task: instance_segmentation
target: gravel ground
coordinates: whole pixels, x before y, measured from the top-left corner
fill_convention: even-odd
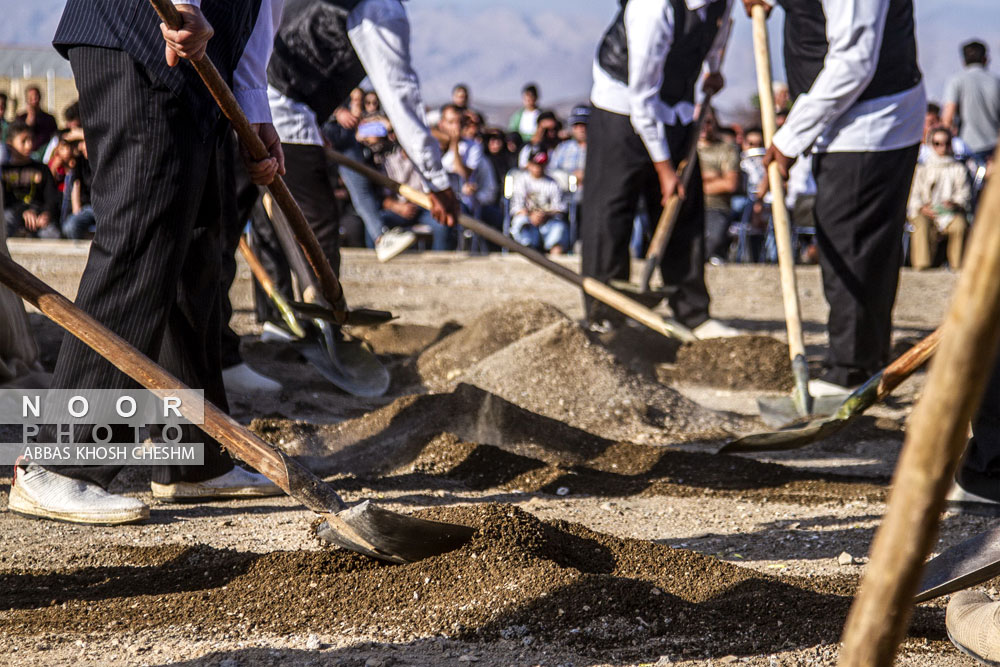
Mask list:
[[[222,581],[194,579],[175,592],[154,565],[136,563],[137,554],[173,554],[175,549],[230,550],[236,560],[280,552],[315,554],[322,549],[309,528],[313,517],[287,498],[194,505],[154,505],[151,522],[139,526],[92,528],[31,521],[0,512],[0,624],[0,664],[34,665],[165,664],[202,665],[435,665],[439,664],[530,665],[673,664],[682,665],[835,665],[838,636],[822,613],[795,619],[796,631],[763,633],[759,651],[745,649],[718,634],[733,626],[748,628],[776,613],[770,610],[678,635],[673,629],[632,648],[599,650],[541,636],[484,637],[467,632],[415,631],[404,623],[371,624],[370,619],[342,612],[312,622],[253,625],[240,616],[248,607],[216,608],[230,599]],[[884,492],[901,444],[901,429],[924,380],[920,373],[900,387],[893,399],[836,439],[782,455],[754,456],[745,469],[788,477],[789,483],[733,489],[700,444],[676,445],[674,457],[685,455],[685,477],[649,474],[649,491],[633,493],[567,483],[565,496],[542,484],[522,489],[493,484],[481,489],[449,474],[446,464],[420,475],[398,472],[389,477],[337,476],[332,481],[348,500],[373,496],[392,509],[467,512],[488,503],[508,503],[546,522],[568,521],[623,541],[631,539],[711,557],[708,568],[739,568],[805,590],[824,581],[855,582],[863,571],[870,541],[884,510]],[[377,264],[369,252],[345,251],[345,288],[352,304],[390,309],[401,318],[386,332],[363,332],[394,372],[393,394],[380,401],[352,400],[335,391],[276,349],[252,341],[258,330],[249,311],[249,274],[243,265],[233,292],[236,330],[246,337],[248,360],[296,386],[269,403],[235,398],[235,416],[245,423],[263,416],[295,433],[295,419],[317,432],[357,423],[368,413],[421,388],[415,356],[447,333],[510,298],[544,300],[573,319],[581,316],[579,293],[514,256],[485,258],[408,253],[388,264]],[[782,318],[776,267],[726,266],[708,268],[714,315],[751,333],[781,338]],[[717,388],[685,382],[653,339],[648,353],[610,348],[622,364],[649,378],[661,377],[684,398],[741,423],[753,418],[758,391]],[[930,333],[944,313],[955,276],[945,272],[907,273],[903,275],[896,313],[898,340],[905,342]],[[13,241],[13,257],[71,297],[85,258],[85,246]],[[973,664],[950,646],[943,634],[943,600],[921,610],[898,664],[955,666]],[[799,273],[810,358],[817,363],[823,350],[825,312],[817,270],[803,267]],[[988,518],[946,514],[941,525],[941,549],[985,528]],[[147,472],[130,469],[113,487],[151,502]],[[198,604],[185,616],[175,613],[193,595],[204,595],[207,618],[233,620],[197,625]],[[589,475],[608,462],[592,456],[571,473],[581,480],[603,480]],[[271,585],[276,600],[305,575],[292,572],[286,585],[276,569]],[[117,624],[97,627],[108,609],[125,609]],[[142,584],[125,593],[113,587],[133,576]],[[547,618],[542,604],[537,622],[559,629],[558,618]],[[0,477],[0,505],[5,504],[10,477]],[[693,584],[711,578],[705,569],[688,573]],[[617,638],[624,642],[642,624],[634,623]],[[41,583],[62,582],[48,597]],[[735,593],[728,588],[716,596],[723,603]],[[286,610],[291,620],[300,611],[294,602]],[[845,551],[853,557],[849,565],[839,564]],[[64,588],[74,586],[83,592],[67,596]],[[529,610],[540,599],[523,600]],[[704,459],[704,477],[695,464]]]

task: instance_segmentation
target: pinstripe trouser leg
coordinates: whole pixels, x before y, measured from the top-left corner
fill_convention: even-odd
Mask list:
[[[186,105],[150,76],[146,69],[118,50],[76,46],[69,53],[80,95],[81,116],[93,168],[92,200],[98,224],[76,300],[77,305],[192,387],[204,389],[206,400],[228,410],[221,375],[221,315],[219,279],[221,196],[231,196],[232,180],[216,170],[217,137],[201,138]],[[53,378],[53,388],[127,388],[137,384],[72,336],[65,337]],[[189,426],[184,433],[184,442],[205,442],[205,466],[156,466],[153,472],[155,482],[200,481],[226,473],[233,465],[228,455],[200,430]],[[59,473],[106,486],[120,469],[115,466],[92,466],[76,468],[55,468]]]

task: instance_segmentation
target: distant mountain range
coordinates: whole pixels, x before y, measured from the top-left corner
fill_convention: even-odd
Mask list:
[[[542,103],[564,107],[588,97],[591,78],[591,64],[596,45],[618,7],[617,0],[496,0],[412,0],[405,3],[413,24],[412,45],[426,100],[435,104],[448,99],[452,85],[460,81],[470,84],[475,104],[502,112],[518,103],[520,89],[526,81],[537,81],[542,91]],[[930,98],[940,99],[947,78],[960,68],[958,44],[974,36],[984,40],[994,53],[1000,53],[1000,0],[916,0],[916,9],[920,58]],[[6,3],[0,30],[0,42],[38,44],[50,41],[65,0],[36,0]],[[723,110],[745,108],[755,91],[750,26],[741,8],[735,8],[735,26],[724,69],[729,85],[717,101]],[[782,78],[780,24],[773,21],[771,38],[776,80]]]

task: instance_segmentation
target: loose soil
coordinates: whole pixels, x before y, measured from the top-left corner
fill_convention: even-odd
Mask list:
[[[377,329],[352,329],[382,357],[394,376],[388,396],[375,400],[350,398],[332,387],[289,346],[259,342],[249,306],[250,277],[243,266],[234,291],[235,325],[250,365],[283,381],[284,391],[269,398],[230,397],[236,417],[319,472],[351,503],[368,497],[389,509],[472,525],[480,530],[461,550],[415,564],[395,567],[329,548],[308,530],[314,516],[288,497],[169,506],[151,499],[148,468],[129,468],[110,487],[151,504],[151,520],[143,525],[108,528],[30,521],[0,511],[0,625],[0,665],[174,664],[219,667],[250,665],[525,665],[746,664],[756,667],[835,664],[843,620],[881,516],[906,417],[924,382],[920,375],[903,384],[893,399],[830,440],[799,450],[756,457],[714,455],[727,433],[756,430],[756,389],[743,390],[745,378],[690,379],[678,343],[634,326],[599,337],[578,328],[580,295],[515,257],[406,254],[385,265],[365,253],[345,251],[344,286],[352,302],[395,311],[402,319]],[[715,316],[761,336],[782,334],[782,305],[764,285],[778,284],[775,267],[709,266],[707,271]],[[898,339],[918,339],[938,324],[953,277],[946,272],[904,273],[896,311]],[[918,608],[898,664],[964,667],[970,664],[944,638],[944,599]],[[17,259],[71,297],[84,256],[53,253],[35,241]],[[799,270],[810,354],[823,350],[825,313],[818,271]],[[991,519],[946,513],[937,551],[984,530]],[[51,369],[62,333],[35,314],[44,361]],[[786,352],[759,338],[741,359],[760,367],[754,356],[764,344],[782,362]],[[9,469],[0,471],[0,506],[9,488]],[[844,550],[855,558],[850,566],[837,563]]]
[[[710,339],[683,345],[678,351],[676,365],[671,374],[674,380],[731,389],[754,389],[778,391],[790,391],[794,386],[789,358],[788,346],[777,339],[765,336],[740,336],[729,338]]]
[[[442,389],[453,385],[453,380],[478,362],[532,333],[554,322],[566,319],[560,311],[545,303],[533,300],[510,301],[482,313],[468,324],[431,347],[419,356],[416,363],[418,373],[427,386],[433,389]]]
[[[685,398],[677,392],[626,368],[601,346],[593,343],[578,325],[563,318],[511,344],[468,369],[461,377],[461,381],[476,386],[529,410],[605,438],[638,442],[662,442],[679,437],[718,438],[747,425],[744,420],[709,410]]]
[[[573,523],[543,521],[510,505],[485,505],[424,511],[423,516],[471,525],[478,530],[471,542],[457,551],[410,565],[392,566],[338,550],[277,552],[256,554],[204,547],[114,548],[105,566],[50,572],[9,570],[0,575],[0,604],[9,635],[36,635],[71,627],[82,633],[116,633],[125,622],[131,632],[174,626],[199,634],[226,630],[239,633],[337,632],[347,628],[402,640],[431,635],[478,641],[516,640],[527,646],[537,641],[593,657],[620,660],[671,654],[687,657],[746,655],[831,642],[838,636],[857,582],[854,576],[802,578],[764,575],[689,551],[601,534]],[[917,610],[916,631],[938,641],[943,639],[939,611]]]

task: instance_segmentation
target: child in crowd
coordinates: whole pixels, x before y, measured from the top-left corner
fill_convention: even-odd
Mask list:
[[[538,150],[531,153],[528,160],[526,173],[515,179],[511,200],[512,219],[511,232],[513,238],[523,245],[555,254],[562,254],[570,249],[569,226],[565,219],[567,204],[558,183],[544,173],[548,160],[548,152]]]
[[[30,157],[33,145],[31,127],[19,120],[11,124],[7,144],[8,159],[0,168],[3,189],[4,219],[9,237],[24,236],[43,238],[60,238],[58,221],[60,208],[60,195],[54,178],[47,165]]]
[[[69,199],[70,207],[67,215],[62,223],[62,231],[65,238],[77,240],[92,238],[96,228],[96,219],[91,203],[91,191],[92,173],[88,154],[86,141],[81,130],[75,129],[66,134],[77,143],[77,154],[74,161],[74,165],[67,180],[70,184]]]

